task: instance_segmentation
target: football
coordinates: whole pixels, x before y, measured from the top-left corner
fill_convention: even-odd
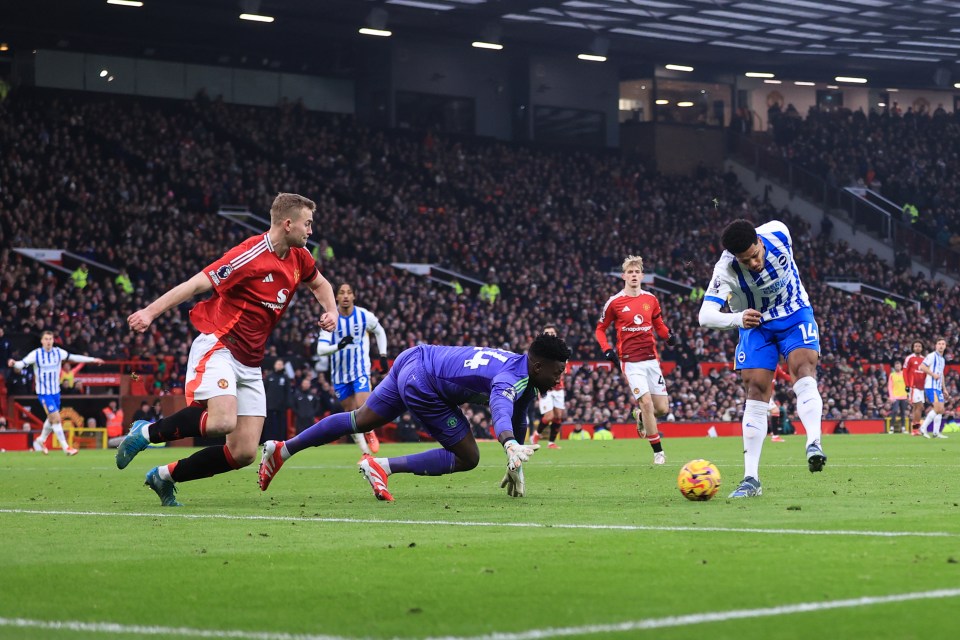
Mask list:
[[[721,485],[721,478],[719,470],[714,464],[707,460],[697,459],[686,463],[681,469],[677,479],[678,488],[684,497],[692,501],[703,501],[710,500],[718,491]]]

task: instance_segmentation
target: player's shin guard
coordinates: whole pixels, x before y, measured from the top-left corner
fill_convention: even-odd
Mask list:
[[[767,429],[767,413],[768,403],[760,401],[747,399],[742,422],[742,434],[744,446],[744,459],[745,471],[744,476],[759,479],[759,463]]]
[[[797,401],[797,412],[806,432],[807,440],[807,445],[820,441],[822,428],[821,424],[823,405],[822,397],[819,392],[815,378],[808,376],[797,381],[793,386]]]
[[[151,443],[167,442],[189,437],[204,437],[206,429],[207,412],[202,406],[191,405],[148,426],[149,439]]]
[[[174,482],[182,482],[210,477],[240,468],[231,455],[226,445],[222,446],[213,446],[202,449],[187,458],[179,460],[171,472],[171,477]]]

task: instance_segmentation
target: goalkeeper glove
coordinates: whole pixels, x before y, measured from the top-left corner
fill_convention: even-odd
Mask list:
[[[387,373],[389,367],[388,364],[388,360],[386,356],[379,356],[379,365],[381,373]]]
[[[503,445],[508,461],[508,471],[515,471],[519,469],[539,447],[538,445],[531,446],[521,445],[514,439],[506,441]]]
[[[500,488],[506,488],[508,496],[513,497],[524,497],[525,493],[525,483],[522,467],[513,472],[508,468],[500,484]]]
[[[675,334],[671,333],[666,340],[666,344],[671,347],[675,347],[679,346],[680,342],[679,338]]]
[[[354,340],[353,336],[348,335],[344,337],[339,341],[337,346],[338,350],[341,350],[347,346],[353,344]]]
[[[618,358],[617,354],[615,350],[611,348],[605,351],[604,352],[604,357],[611,362],[616,363],[618,362]]]

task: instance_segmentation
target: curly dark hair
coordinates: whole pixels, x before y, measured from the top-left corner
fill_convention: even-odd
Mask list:
[[[529,349],[529,353],[541,359],[559,362],[565,362],[569,360],[572,354],[570,349],[561,337],[542,333],[533,340]]]
[[[757,234],[753,223],[745,219],[737,219],[727,225],[722,232],[721,241],[723,247],[731,253],[736,254],[742,253],[757,241]]]

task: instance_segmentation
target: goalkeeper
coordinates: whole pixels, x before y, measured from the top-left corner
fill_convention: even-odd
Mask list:
[[[463,403],[488,403],[491,409],[495,433],[506,454],[507,469],[501,485],[511,497],[524,497],[525,485],[522,466],[536,449],[522,444],[527,428],[527,409],[534,397],[556,386],[563,374],[571,352],[563,340],[556,335],[540,334],[524,355],[493,348],[420,345],[404,351],[394,362],[389,374],[375,389],[359,409],[326,417],[289,441],[265,441],[259,471],[259,486],[264,492],[287,459],[303,449],[333,442],[345,435],[364,433],[388,423],[407,410],[442,447],[407,456],[380,459],[365,454],[359,462],[359,470],[370,484],[377,499],[390,501],[394,498],[388,489],[388,476],[397,473],[437,476],[474,469],[479,464],[480,452],[467,419],[459,408]]]

